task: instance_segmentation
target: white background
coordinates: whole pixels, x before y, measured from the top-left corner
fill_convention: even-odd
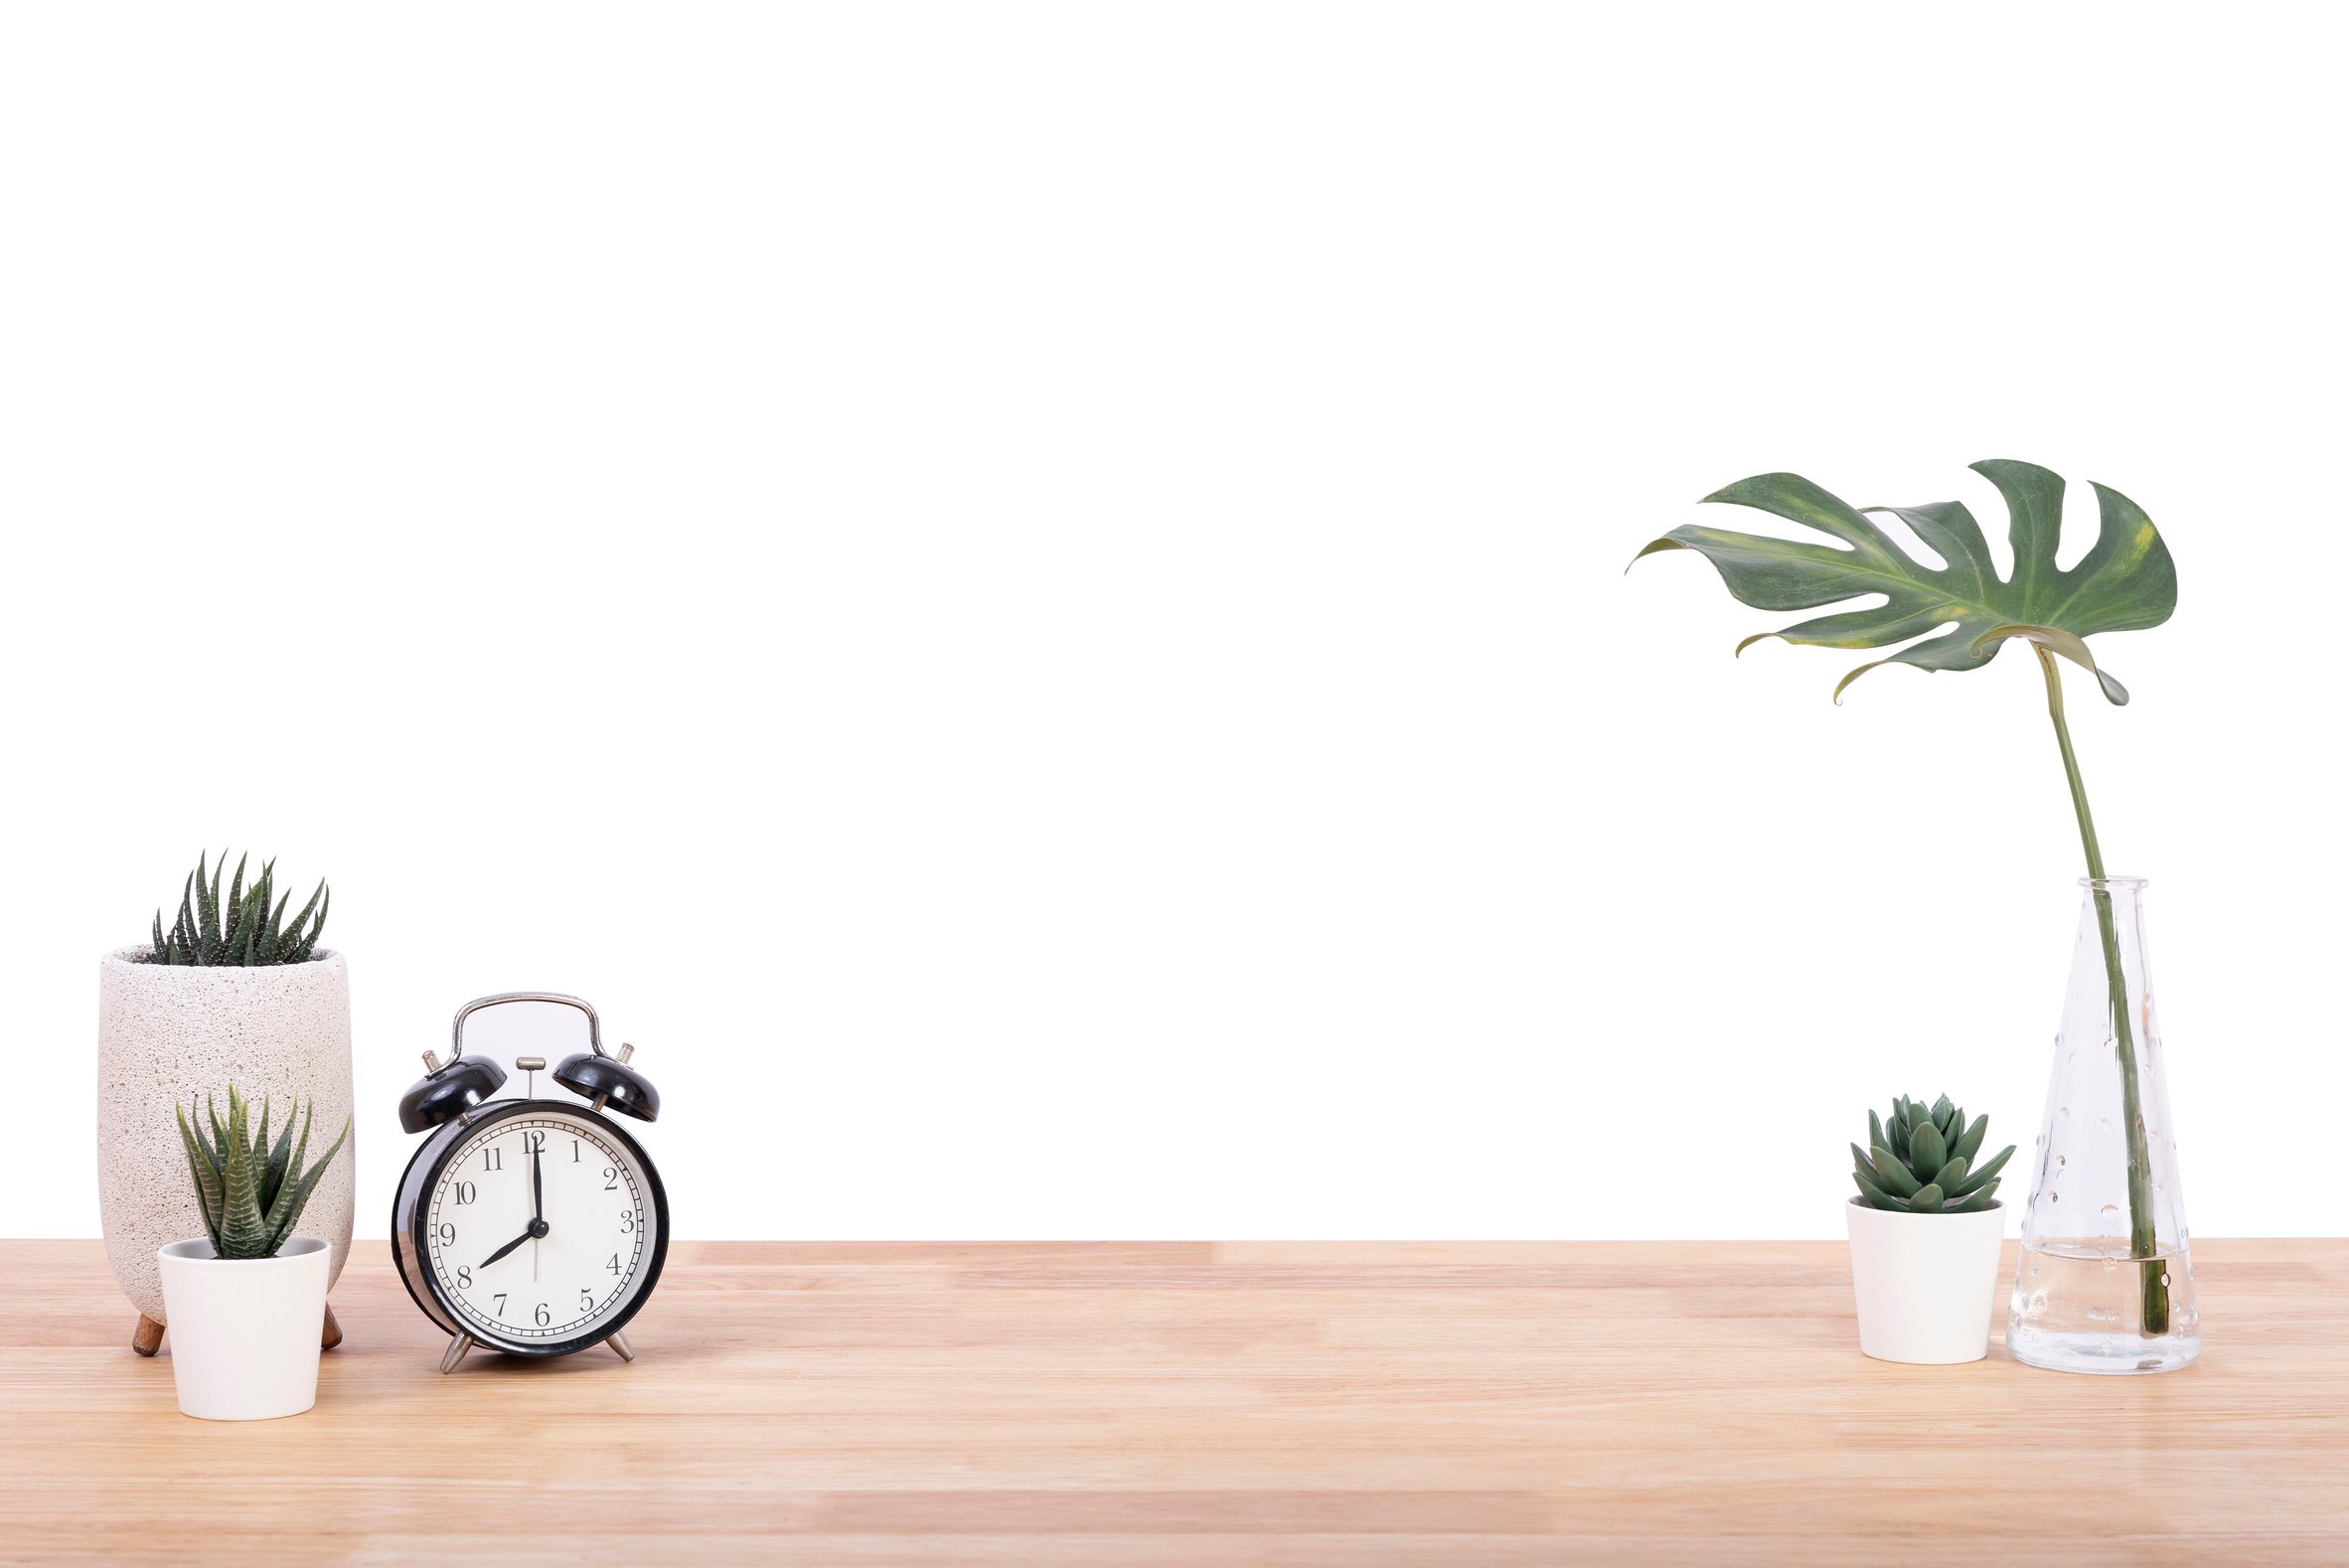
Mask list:
[[[1947,1089],[2030,1147],[2071,951],[2079,852],[2030,661],[1958,677],[1880,670],[1829,706],[1845,655],[1734,640],[1784,620],[1738,607],[1693,554],[1624,563],[1722,483],[1791,468],[1859,503],[1968,500],[2003,549],[2003,512],[1967,461],[2014,455],[2120,487],[2152,512],[2180,563],[2176,619],[2100,645],[2137,702],[2072,705],[2113,869],[2145,874],[2191,1220],[2202,1234],[2341,1231],[2331,1118],[2349,1094],[2339,1015],[2342,238],[2340,34],[2323,11],[2111,7],[14,7],[0,23],[0,556],[10,1231],[90,1235],[96,955],[140,936],[204,845],[248,847],[336,889],[328,942],[353,958],[365,1231],[407,1154],[392,1105],[466,997],[524,986],[582,992],[641,1052],[671,1109],[647,1136],[691,1236],[1744,1236],[1840,1234],[1846,1144],[1872,1101]]]

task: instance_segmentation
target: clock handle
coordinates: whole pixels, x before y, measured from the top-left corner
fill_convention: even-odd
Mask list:
[[[591,1049],[596,1056],[608,1056],[601,1043],[599,1019],[593,1008],[584,1000],[574,996],[546,992],[514,992],[477,998],[465,1004],[457,1011],[452,1025],[453,1060],[462,1058],[464,1023],[469,1015],[486,1008],[515,1003],[549,1003],[575,1008],[586,1016]]]

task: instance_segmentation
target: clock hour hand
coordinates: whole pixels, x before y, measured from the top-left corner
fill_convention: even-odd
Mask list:
[[[532,1239],[532,1231],[526,1230],[522,1235],[507,1243],[492,1254],[478,1267],[485,1268],[512,1253],[527,1241]]]
[[[478,1267],[485,1268],[512,1253],[527,1241],[548,1235],[549,1228],[543,1219],[534,1218],[523,1233],[497,1250]]]

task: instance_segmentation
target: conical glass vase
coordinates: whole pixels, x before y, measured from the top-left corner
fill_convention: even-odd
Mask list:
[[[2141,878],[2083,879],[2085,893],[2067,1000],[2027,1206],[2006,1338],[2014,1358],[2037,1367],[2089,1373],[2159,1372],[2187,1366],[2200,1351],[2199,1324],[2174,1140],[2141,916]]]

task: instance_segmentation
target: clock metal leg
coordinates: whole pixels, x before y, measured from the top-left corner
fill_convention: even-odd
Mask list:
[[[158,1352],[165,1333],[164,1326],[140,1314],[131,1340],[131,1346],[138,1355],[152,1357]]]
[[[344,1335],[330,1303],[324,1310],[321,1337],[321,1349],[333,1349],[342,1342]]]
[[[605,1342],[624,1360],[632,1362],[635,1358],[633,1350],[622,1333],[614,1333],[608,1336]]]
[[[440,1370],[445,1375],[455,1368],[475,1342],[470,1335],[460,1333],[453,1337],[441,1362]]]

